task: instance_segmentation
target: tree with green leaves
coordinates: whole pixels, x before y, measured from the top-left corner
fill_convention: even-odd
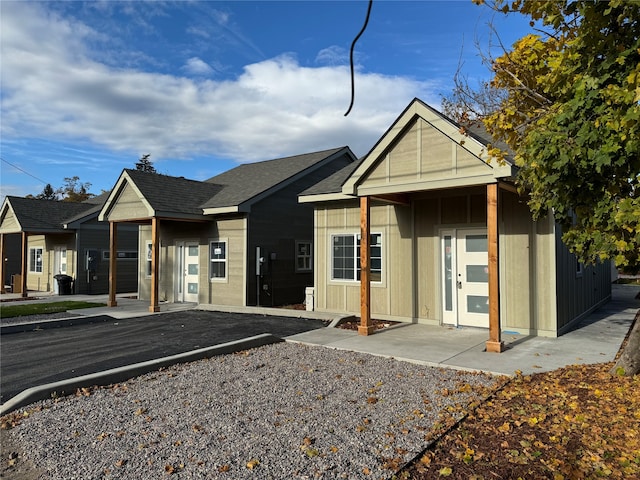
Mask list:
[[[143,154],[135,165],[137,171],[140,171],[148,173],[157,173],[152,161],[150,159],[151,154]]]
[[[57,193],[50,184],[46,184],[41,193],[35,196],[31,194],[26,195],[25,198],[32,198],[50,200],[58,200],[58,195]]]
[[[613,259],[618,266],[636,271],[640,268],[640,3],[617,0],[606,2],[559,0],[541,2],[532,0],[510,2],[499,0],[492,8],[505,13],[521,13],[531,17],[532,25],[540,25],[539,34],[524,36],[498,58],[489,58],[493,79],[475,90],[459,80],[453,96],[444,105],[448,113],[471,112],[471,116],[481,119],[496,141],[505,143],[515,154],[515,159],[520,168],[519,185],[529,196],[529,205],[536,218],[551,212],[564,228],[563,240],[583,263],[593,263],[600,259]],[[504,155],[500,149],[492,148],[490,152],[499,159]],[[493,99],[485,95],[484,88],[494,92]]]
[[[489,152],[497,161],[504,159],[505,152],[496,145],[507,144],[520,168],[518,179],[519,188],[528,196],[528,203],[535,219],[551,213],[563,228],[563,241],[580,261],[587,264],[610,258],[619,267],[636,272],[640,267],[640,2],[617,0],[604,1],[582,0],[496,0],[490,7],[505,14],[521,14],[529,16],[537,34],[526,35],[496,58],[487,57],[494,78],[477,88],[470,88],[468,83],[458,77],[453,95],[444,102],[445,111],[461,118],[481,119],[495,141]],[[483,90],[492,91],[492,96],[484,95]],[[636,355],[635,372],[640,369]]]
[[[71,202],[82,202],[96,196],[88,191],[92,184],[88,182],[79,182],[79,176],[64,177],[65,185],[58,190],[57,193],[62,199],[62,201]]]

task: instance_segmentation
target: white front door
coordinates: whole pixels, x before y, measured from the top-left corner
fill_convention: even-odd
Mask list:
[[[486,229],[465,229],[445,231],[441,233],[442,266],[443,276],[443,323],[457,325],[489,328],[488,264],[488,245]]]
[[[176,297],[178,302],[193,302],[198,303],[199,283],[199,245],[195,242],[179,242],[176,246]]]
[[[66,246],[61,246],[59,247],[54,247],[54,275],[61,274],[67,274],[67,251]],[[57,280],[54,277],[53,281],[54,293],[57,294],[59,293],[58,284]]]

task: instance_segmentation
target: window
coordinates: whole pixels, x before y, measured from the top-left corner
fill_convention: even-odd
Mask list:
[[[361,272],[360,263],[360,234],[348,234],[344,235],[332,235],[332,280],[342,280],[359,281]],[[372,282],[382,282],[382,233],[373,233],[370,237],[370,278]]]
[[[210,279],[225,279],[227,275],[227,241],[210,241]]]
[[[312,267],[312,246],[311,242],[296,242],[296,270],[301,272],[306,271],[311,271]]]
[[[116,260],[134,260],[138,258],[138,251],[124,251],[118,250],[116,256]],[[103,260],[109,260],[110,256],[110,250],[103,250],[102,255]]]
[[[43,267],[42,256],[43,250],[40,246],[39,248],[31,248],[29,251],[29,272],[38,273],[43,273]]]
[[[151,277],[152,271],[152,242],[148,241],[146,243],[146,268],[145,273],[147,277]]]

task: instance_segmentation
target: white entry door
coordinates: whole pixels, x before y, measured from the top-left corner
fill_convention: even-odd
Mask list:
[[[465,229],[442,232],[441,239],[443,278],[443,322],[449,324],[489,328],[488,263],[488,243],[486,229]]]
[[[198,303],[199,283],[199,245],[195,242],[179,242],[176,246],[176,294],[177,301],[182,302],[193,302]]]
[[[67,251],[66,246],[58,246],[54,248],[54,275],[59,274],[67,274]],[[54,277],[53,281],[54,293],[59,294],[58,283]]]

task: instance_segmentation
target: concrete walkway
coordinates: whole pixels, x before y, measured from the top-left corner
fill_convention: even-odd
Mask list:
[[[403,324],[379,331],[373,335],[364,337],[353,331],[336,328],[322,328],[289,336],[284,339],[289,341],[385,356],[427,365],[489,372],[510,375],[519,370],[525,374],[554,370],[567,365],[609,362],[614,359],[640,307],[640,300],[636,298],[640,290],[640,286],[622,285],[612,285],[612,300],[598,310],[586,317],[576,329],[558,338],[548,338],[509,334],[502,337],[507,347],[505,352],[498,354],[484,352],[487,330],[471,328],[453,328],[415,324]],[[148,312],[148,302],[127,298],[132,295],[118,295],[118,307],[103,307],[72,311],[77,315],[108,315],[115,318],[139,317],[149,315],[159,315]],[[200,305],[200,309],[269,315],[331,319],[339,315],[293,310],[256,308],[247,307],[239,309]],[[28,302],[47,302],[67,300],[83,300],[106,303],[107,296],[94,295],[50,296],[37,294],[38,299],[24,300]],[[196,308],[196,304],[177,304],[165,303],[160,305],[161,313]],[[10,293],[1,298],[10,298]]]
[[[474,328],[452,328],[414,324],[403,324],[379,331],[373,335],[365,337],[349,330],[328,328],[311,331],[288,337],[286,341],[292,341],[391,357],[427,365],[482,371],[510,375],[517,371],[527,374],[548,371],[573,364],[586,364],[608,362],[614,359],[640,307],[640,300],[635,298],[640,291],[640,286],[612,285],[612,300],[584,319],[576,329],[558,338],[537,337],[513,334],[502,335],[507,348],[505,352],[498,354],[484,352],[487,335],[487,330]]]

